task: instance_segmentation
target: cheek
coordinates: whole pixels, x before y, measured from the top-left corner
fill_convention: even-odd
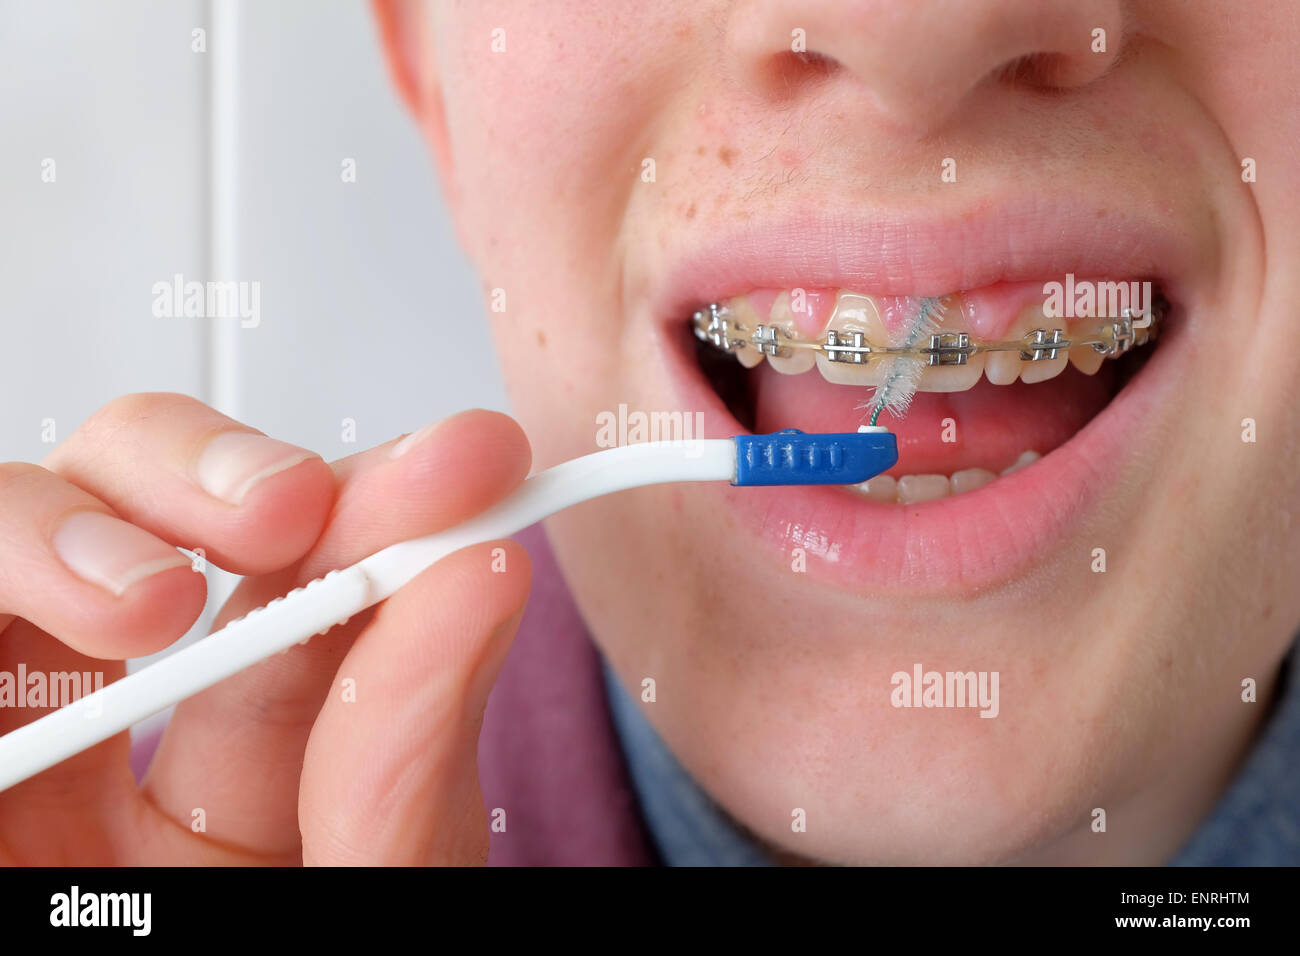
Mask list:
[[[478,270],[513,408],[534,444],[538,467],[593,450],[594,414],[631,398],[616,384],[621,365],[614,342],[619,325],[621,276],[616,252],[631,190],[636,187],[648,118],[657,108],[647,99],[664,86],[653,75],[654,33],[661,28],[653,13],[637,10],[594,16],[589,7],[563,3],[539,5],[475,3],[444,10],[438,29],[438,56],[442,78],[458,231]]]
[[[633,182],[642,130],[652,111],[652,98],[662,86],[653,74],[656,22],[654,14],[634,9],[595,16],[587,5],[554,2],[543,4],[470,4],[458,8],[439,36],[438,55],[456,183],[468,219],[467,237],[475,253],[489,253],[493,239],[500,245],[524,223],[529,244],[558,248],[556,233],[580,226],[615,225],[622,206],[616,200]]]

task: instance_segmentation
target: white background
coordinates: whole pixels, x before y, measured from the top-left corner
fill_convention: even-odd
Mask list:
[[[41,421],[53,417],[59,441],[109,398],[138,390],[178,390],[219,404],[256,428],[335,457],[367,447],[463,407],[505,407],[499,375],[492,362],[477,279],[453,241],[428,153],[390,85],[368,6],[361,0],[112,0],[0,0],[0,288],[3,294],[3,375],[0,380],[0,460],[40,461],[51,449],[41,443]],[[238,320],[154,319],[151,286],[180,272],[188,279],[237,279],[261,283],[261,325],[241,330]],[[233,136],[214,136],[213,100],[233,102]],[[212,274],[223,243],[233,251],[233,275]],[[194,28],[207,29],[207,54],[190,52]],[[342,442],[343,418],[357,421],[357,444]],[[342,182],[342,161],[356,159],[357,183]],[[41,182],[42,160],[55,159],[56,182]],[[222,29],[232,9],[234,29]]]
[[[361,0],[0,0],[0,292],[4,309],[0,337],[0,460],[41,461],[53,447],[42,442],[42,422],[52,418],[59,443],[104,402],[131,391],[172,390],[193,395],[270,434],[309,447],[329,460],[369,447],[464,407],[506,408],[503,388],[491,355],[478,280],[453,240],[428,152],[390,84],[369,7]],[[261,325],[244,330],[237,319],[154,318],[152,285],[180,273],[188,280],[235,279],[261,283]],[[345,183],[340,173],[347,157],[356,160],[357,182]],[[206,53],[191,51],[195,28],[206,30]],[[42,161],[55,161],[56,181],[42,182]],[[356,443],[344,442],[344,419],[355,420]]]

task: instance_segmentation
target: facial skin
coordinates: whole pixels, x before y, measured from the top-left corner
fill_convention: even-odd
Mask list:
[[[398,84],[432,147],[461,237],[488,289],[505,289],[507,309],[491,318],[513,405],[541,468],[595,450],[596,415],[619,408],[686,411],[665,329],[687,317],[655,314],[667,275],[713,238],[805,214],[968,221],[1029,197],[1074,196],[1102,217],[1138,212],[1177,234],[1191,266],[1175,275],[1178,328],[1159,344],[1162,368],[1109,487],[1024,562],[977,586],[905,576],[851,580],[810,548],[807,573],[792,572],[790,553],[760,541],[734,490],[675,485],[624,493],[566,511],[547,525],[565,576],[599,646],[629,689],[653,676],[659,699],[643,711],[694,778],[738,821],[779,851],[822,862],[1164,862],[1211,809],[1265,715],[1280,663],[1300,621],[1300,540],[1292,526],[1300,437],[1293,387],[1300,370],[1300,244],[1297,166],[1300,23],[1284,0],[1236,8],[1204,0],[1119,3],[1088,0],[956,0],[606,4],[481,1],[376,5]],[[995,720],[962,710],[892,708],[890,675],[918,664],[937,671],[999,671],[1001,707]],[[789,55],[792,28],[805,30],[810,63]],[[1089,51],[1093,27],[1107,30],[1108,53]],[[924,541],[898,565],[934,560]],[[941,182],[943,158],[956,158],[958,182]],[[1242,703],[1243,679],[1258,681],[1259,701]],[[1092,833],[1093,808],[1106,809],[1106,833]],[[806,810],[808,832],[792,832],[793,809]],[[1254,158],[1257,182],[1242,182],[1242,158]],[[1242,419],[1254,419],[1258,441],[1242,442]],[[505,29],[506,51],[491,52],[493,29]],[[1108,556],[1105,574],[1091,568],[1096,547]],[[655,159],[655,181],[641,179],[644,158]]]

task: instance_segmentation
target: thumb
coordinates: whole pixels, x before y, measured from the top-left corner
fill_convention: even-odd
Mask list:
[[[510,540],[464,548],[436,563],[383,603],[346,655],[312,729],[305,754],[299,796],[299,815],[304,863],[374,865],[476,864],[486,861],[489,831],[478,778],[477,741],[487,699],[514,635],[527,597],[532,570],[525,550]]]

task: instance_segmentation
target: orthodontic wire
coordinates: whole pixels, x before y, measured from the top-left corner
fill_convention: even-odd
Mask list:
[[[839,338],[835,330],[827,330],[825,343],[799,339],[776,327],[759,323],[752,331],[729,316],[725,307],[713,303],[693,313],[694,336],[733,356],[740,348],[753,347],[764,355],[775,356],[786,354],[791,350],[813,350],[826,354],[830,360],[861,365],[874,356],[882,361],[899,356],[918,359],[928,367],[962,366],[975,354],[1006,351],[1018,351],[1022,360],[1035,362],[1057,358],[1059,353],[1079,346],[1090,347],[1107,358],[1115,358],[1155,338],[1169,306],[1166,301],[1158,300],[1149,317],[1125,307],[1118,318],[1100,317],[1106,320],[1097,328],[1066,339],[1061,328],[1036,328],[1020,339],[988,342],[971,342],[966,332],[932,333],[927,347],[879,346],[866,341],[861,332],[852,332]]]

